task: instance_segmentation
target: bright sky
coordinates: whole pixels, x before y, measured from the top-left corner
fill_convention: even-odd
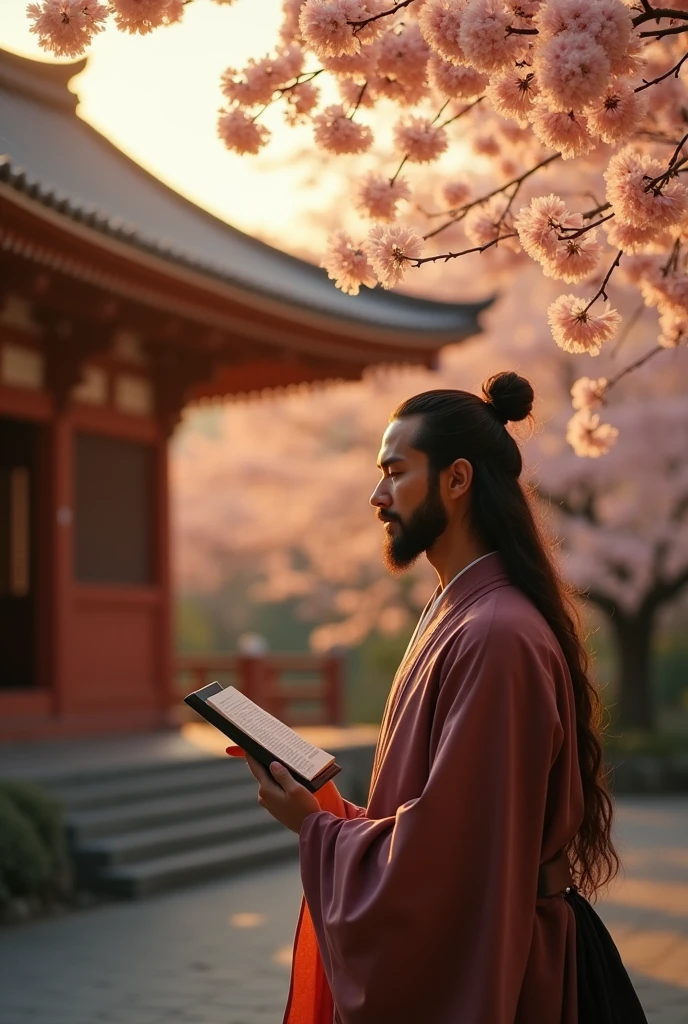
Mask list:
[[[310,169],[296,158],[302,146],[312,147],[310,130],[283,127],[280,114],[264,122],[277,130],[269,149],[255,157],[230,154],[217,138],[215,123],[220,102],[219,79],[226,66],[242,67],[250,56],[260,56],[273,47],[280,19],[280,0],[240,0],[230,8],[217,5],[209,0],[194,0],[186,9],[183,23],[142,36],[132,36],[110,28],[95,38],[86,71],[71,84],[81,99],[79,114],[149,170],[194,201],[249,233],[258,233],[272,241],[286,240],[299,246],[309,244],[308,220],[326,208],[336,182],[331,174],[313,182]],[[32,58],[55,61],[39,48],[26,19],[26,0],[0,0],[0,47]]]

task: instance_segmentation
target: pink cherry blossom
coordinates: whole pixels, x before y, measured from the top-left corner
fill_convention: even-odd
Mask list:
[[[596,240],[596,230],[594,229],[578,237],[570,237],[558,243],[550,259],[544,265],[544,271],[545,275],[571,283],[580,282],[590,275],[597,267],[603,248]]]
[[[486,125],[484,129],[473,134],[471,141],[472,148],[476,154],[492,158],[497,157],[502,153],[502,141],[494,130],[494,126]]]
[[[499,194],[469,210],[463,221],[466,237],[473,246],[483,246],[493,241],[503,235],[511,234],[509,225],[505,223],[505,212],[509,201],[504,195]],[[502,245],[513,250],[516,239],[505,239]]]
[[[600,407],[603,401],[608,382],[607,378],[591,379],[587,377],[582,377],[575,381],[571,389],[572,402],[573,408],[577,410],[584,409],[594,410]]]
[[[514,69],[503,73],[491,81],[487,91],[487,96],[496,112],[504,117],[514,119],[522,127],[526,127],[529,123],[529,114],[538,91],[534,74],[526,69]]]
[[[618,429],[609,424],[600,423],[599,415],[591,413],[588,408],[582,408],[568,421],[566,439],[578,456],[596,458],[606,454],[613,445],[618,436]]]
[[[370,46],[361,46],[360,52],[335,56],[321,56],[322,68],[338,77],[351,77],[362,83],[373,74],[376,64],[376,57],[374,48]]]
[[[304,122],[317,105],[321,91],[310,82],[303,82],[285,94],[286,102],[285,118],[288,124],[292,125]]]
[[[362,41],[379,32],[378,23],[374,23],[362,31],[354,32],[354,26],[350,22],[363,21],[370,13],[371,4],[360,0],[305,0],[300,12],[299,21],[300,31],[307,46],[319,57],[333,57],[356,54],[359,50]]]
[[[391,288],[401,280],[409,267],[410,262],[422,256],[424,245],[422,238],[408,227],[396,224],[389,226],[377,225],[371,229],[364,247],[376,274],[383,288]]]
[[[238,108],[234,108],[228,111],[221,111],[217,125],[218,134],[227,148],[241,154],[256,154],[266,143],[270,133],[266,127],[256,122],[244,111]]]
[[[291,47],[289,52],[273,57],[268,56],[258,60],[251,60],[242,73],[230,68],[226,70],[221,80],[221,88],[227,98],[243,106],[263,105],[269,102],[277,89],[298,76],[302,69],[303,59],[302,51],[297,47]]]
[[[663,348],[676,348],[688,338],[688,312],[669,308],[661,310],[659,319],[660,331],[658,342]]]
[[[480,71],[492,72],[504,69],[524,50],[526,37],[506,33],[510,23],[510,16],[502,0],[470,0],[461,20],[460,43],[467,62]]]
[[[370,83],[360,83],[352,78],[346,77],[340,77],[337,84],[340,96],[348,108],[372,108],[375,104],[375,96],[373,91],[370,87]]]
[[[136,34],[148,34],[154,29],[160,26],[174,23],[180,20],[183,14],[184,6],[183,0],[110,0],[115,22],[118,28]]]
[[[546,262],[553,258],[558,246],[562,227],[575,227],[582,226],[582,218],[574,218],[560,197],[552,194],[544,197],[535,197],[529,205],[521,209],[515,219],[515,225],[521,244],[528,255],[539,262]]]
[[[397,211],[397,203],[401,200],[410,198],[411,190],[405,178],[397,177],[394,182],[370,171],[364,178],[358,188],[355,204],[358,210],[373,220],[390,222],[395,219]]]
[[[442,191],[443,198],[450,209],[455,210],[461,207],[469,200],[471,193],[471,189],[467,182],[460,180],[445,182]]]
[[[454,64],[446,60],[437,54],[433,54],[428,64],[428,71],[430,82],[437,91],[448,98],[469,101],[479,96],[484,92],[489,80],[487,76],[470,67]]]
[[[551,109],[564,110],[581,107],[599,100],[603,95],[609,79],[610,63],[605,51],[592,39],[585,35],[571,32],[564,32],[539,44],[536,50],[535,67],[539,88]]]
[[[606,143],[613,144],[627,139],[637,128],[647,109],[646,93],[638,93],[626,82],[618,80],[608,86],[602,101],[586,110],[588,129],[592,135],[598,136]]]
[[[587,131],[587,122],[585,117],[572,111],[552,111],[542,104],[537,102],[533,105],[532,124],[534,135],[546,146],[561,153],[562,159],[567,160],[584,155],[594,148],[595,143]]]
[[[413,116],[396,124],[394,131],[394,143],[398,152],[404,154],[410,163],[428,163],[437,159],[448,148],[448,139],[446,130],[433,125],[429,119]]]
[[[288,45],[294,42],[303,42],[300,29],[299,18],[304,0],[282,0],[282,12],[283,20],[280,29],[280,38],[283,43]]]
[[[427,83],[418,81],[412,84],[393,78],[376,75],[368,79],[368,89],[375,98],[387,98],[399,106],[406,107],[414,107],[418,104],[429,94]]]
[[[93,37],[104,29],[109,9],[106,4],[81,0],[42,0],[42,3],[30,3],[27,8],[27,15],[32,24],[29,31],[38,36],[39,46],[59,57],[76,57],[81,55],[90,43]]]
[[[445,59],[457,63],[465,63],[465,55],[460,42],[461,24],[468,0],[426,0],[418,13],[418,24],[426,40],[435,52]]]
[[[548,310],[548,318],[555,342],[565,351],[573,353],[586,353],[590,355],[598,355],[602,345],[614,335],[621,321],[621,317],[616,310],[607,308],[601,313],[596,314],[586,309],[588,302],[569,293],[561,296],[551,304]]]
[[[362,15],[361,4],[356,0],[306,0],[301,9],[299,17],[299,27],[306,45],[319,57],[348,55],[357,53],[360,47],[360,40],[354,33],[349,21],[360,19]]]
[[[612,205],[617,218],[625,223],[642,227],[652,224],[657,227],[671,227],[680,223],[688,211],[688,188],[675,178],[653,187],[652,183],[665,169],[665,164],[647,155],[627,147],[612,156],[604,175],[607,185],[607,199]]]
[[[668,231],[660,226],[651,223],[643,227],[622,222],[615,217],[605,224],[609,243],[616,249],[620,249],[625,253],[631,255],[639,253],[657,253],[665,251],[672,243],[672,238]]]
[[[417,22],[413,21],[386,33],[377,44],[377,72],[380,76],[391,78],[411,87],[422,86],[426,83],[427,66],[431,51],[421,32]]]
[[[646,305],[658,307],[660,311],[669,310],[680,316],[688,315],[688,277],[684,274],[669,274],[664,268],[656,266],[643,276],[640,283],[640,290]]]
[[[549,0],[540,6],[534,20],[543,41],[568,32],[573,32],[586,36],[602,47],[617,74],[622,73],[616,69],[626,53],[632,29],[632,16],[627,6],[620,0]]]
[[[313,118],[315,141],[328,152],[336,154],[353,153],[361,153],[366,151],[372,143],[373,138],[371,130],[368,126],[354,122],[348,117],[344,107],[338,104],[334,104],[327,107],[320,113]]]
[[[377,280],[366,254],[361,246],[356,246],[352,241],[349,235],[342,231],[338,231],[329,240],[321,265],[327,272],[330,279],[334,280],[336,287],[350,295],[358,295],[361,284],[372,288],[377,284]]]

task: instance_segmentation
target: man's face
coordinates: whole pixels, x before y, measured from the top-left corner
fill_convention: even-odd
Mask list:
[[[382,476],[370,499],[371,504],[376,507],[378,518],[384,523],[383,560],[390,572],[397,573],[411,566],[421,554],[429,549],[444,532],[448,524],[448,517],[441,498],[438,481],[430,475],[427,456],[411,446],[411,442],[420,424],[417,416],[391,422],[384,434],[378,461]]]

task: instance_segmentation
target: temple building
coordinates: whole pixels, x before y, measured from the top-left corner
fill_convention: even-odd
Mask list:
[[[78,100],[67,84],[87,63],[47,64],[0,51],[0,740],[149,729],[165,723],[175,701],[169,562],[167,443],[184,406],[206,396],[249,394],[303,382],[358,379],[368,366],[390,364],[434,365],[439,349],[476,333],[481,305],[441,304],[374,289],[351,299],[335,289],[322,270],[245,235],[191,203],[136,164],[76,114]]]

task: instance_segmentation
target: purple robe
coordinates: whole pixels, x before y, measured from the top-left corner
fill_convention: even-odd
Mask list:
[[[583,800],[577,755],[575,710],[571,679],[562,651],[544,618],[506,576],[498,553],[476,562],[446,588],[440,602],[412,644],[394,680],[382,722],[367,809],[348,821],[323,810],[307,816],[299,838],[303,887],[335,1005],[335,1024],[575,1024],[577,1018],[575,960],[575,920],[564,897],[537,898],[538,869],[569,843],[582,822]]]

